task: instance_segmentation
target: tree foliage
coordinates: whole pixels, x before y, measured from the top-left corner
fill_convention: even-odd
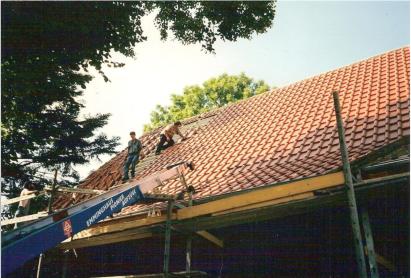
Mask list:
[[[257,95],[266,91],[270,88],[264,81],[255,81],[243,73],[239,75],[231,75],[224,74],[208,80],[204,82],[202,86],[195,85],[186,87],[181,95],[173,94],[171,97],[171,105],[167,107],[159,105],[157,105],[155,110],[151,114],[151,123],[144,126],[145,132],[166,124],[172,122],[197,115],[242,99]]]
[[[101,65],[119,67],[123,65],[111,60],[111,54],[115,51],[129,57],[134,57],[134,45],[145,40],[141,24],[142,17],[155,11],[155,23],[164,41],[170,36],[185,44],[199,43],[206,52],[212,52],[214,43],[218,39],[234,41],[239,38],[250,38],[253,34],[265,32],[271,25],[275,14],[275,2],[136,2],[73,1],[60,2],[3,1],[1,5],[2,11],[2,50],[1,54],[2,62],[1,129],[3,190],[11,196],[16,195],[16,190],[24,179],[33,179],[43,183],[49,182],[45,174],[58,167],[64,176],[78,178],[72,170],[73,165],[86,163],[92,158],[104,154],[114,153],[118,140],[96,132],[107,123],[109,115],[105,114],[92,115],[85,118],[79,117],[83,106],[79,101],[88,82],[93,78],[88,70],[95,67],[108,82]]]

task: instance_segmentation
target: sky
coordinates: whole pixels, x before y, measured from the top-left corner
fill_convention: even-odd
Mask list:
[[[121,145],[118,150],[124,149],[129,139],[129,132],[133,130],[140,136],[143,132],[143,125],[150,122],[150,113],[157,104],[164,105],[170,104],[170,95],[174,93],[181,94],[185,86],[201,84],[208,79],[225,73],[235,75],[242,72],[256,80],[263,80],[271,86],[281,87],[382,53],[408,45],[410,40],[410,7],[408,1],[368,1],[364,2],[350,1],[335,2],[327,1],[312,2],[304,1],[278,1],[273,26],[264,34],[256,35],[250,40],[241,39],[236,42],[226,42],[218,41],[215,45],[216,54],[208,54],[201,50],[200,45],[183,45],[175,40],[161,41],[158,30],[154,27],[152,14],[143,19],[143,29],[148,40],[135,46],[136,58],[127,58],[113,52],[113,61],[126,63],[123,68],[102,68],[112,82],[106,84],[96,72],[94,81],[89,83],[81,100],[86,107],[83,111],[83,115],[102,113],[111,113],[108,124],[99,131],[111,136],[119,136]],[[87,165],[76,168],[83,178],[113,156],[103,156],[100,161],[93,161]]]

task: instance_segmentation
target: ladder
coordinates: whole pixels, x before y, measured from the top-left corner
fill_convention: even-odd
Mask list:
[[[9,232],[2,235],[1,275],[6,275],[12,272],[29,260],[37,256],[47,250],[57,245],[66,239],[115,213],[120,212],[122,208],[129,206],[142,201],[146,198],[145,195],[156,187],[162,185],[165,181],[177,178],[184,179],[184,173],[194,169],[190,162],[181,162],[176,164],[168,166],[167,168],[140,181],[132,181],[124,184],[114,189],[68,208],[64,209],[32,223]]]

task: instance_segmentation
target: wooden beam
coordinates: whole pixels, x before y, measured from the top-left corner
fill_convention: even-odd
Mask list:
[[[292,201],[275,205],[253,209],[243,210],[233,213],[221,214],[217,216],[213,213],[211,216],[197,217],[176,222],[175,226],[183,230],[189,230],[193,231],[214,229],[258,221],[262,221],[271,219],[284,218],[294,215],[310,213],[321,208],[337,207],[342,205],[346,206],[346,196],[342,186],[339,191],[334,191],[329,195],[320,195],[305,199]],[[363,202],[368,202],[373,198],[377,196],[386,196],[390,190],[397,190],[401,187],[409,187],[409,173],[404,173],[404,175],[398,175],[394,178],[390,179],[389,177],[359,183],[355,185],[356,191],[358,192],[359,200]]]
[[[221,212],[213,213],[212,216],[215,216],[227,214],[235,212],[243,211],[252,209],[265,207],[279,204],[298,200],[306,199],[314,196],[314,193],[310,192],[306,192],[308,193],[304,193],[295,195],[289,197],[285,197],[269,201],[262,202],[250,205],[232,209],[226,210]]]
[[[62,242],[57,248],[64,249],[77,249],[87,247],[103,245],[121,242],[139,239],[151,237],[154,235],[150,232],[145,232],[132,230],[130,231],[126,231],[118,233],[103,235],[98,236],[94,237]]]
[[[55,189],[58,192],[70,193],[87,194],[98,195],[106,192],[108,191],[100,190],[85,188],[73,188],[60,186]],[[44,189],[47,191],[52,191],[52,189],[50,186],[46,186]]]
[[[317,177],[309,178],[292,182],[282,185],[274,186],[267,188],[260,189],[242,194],[195,206],[184,208],[177,211],[177,219],[180,220],[196,217],[203,215],[211,214],[223,211],[247,206],[263,202],[308,192],[344,184],[344,179],[343,172],[337,172],[335,173],[329,174]]]
[[[137,221],[137,226],[140,230],[141,234],[141,227],[148,226],[165,222],[167,216],[161,215],[163,216],[151,217],[131,222],[121,223],[124,225],[107,226],[89,229],[79,233],[74,236],[73,239],[69,239],[63,242],[62,243],[60,249],[67,249],[80,248],[90,246],[101,245],[101,239],[109,239],[118,238],[124,237],[125,239],[120,241],[129,240],[129,233],[136,233],[136,229],[131,230],[129,229],[135,227]],[[202,237],[216,245],[223,248],[224,244],[223,241],[206,231],[198,231],[197,234]],[[171,219],[175,220],[177,215],[173,214]],[[106,238],[105,235],[109,236]],[[77,247],[70,247],[75,246]]]
[[[198,231],[195,233],[202,237],[213,243],[218,246],[222,248],[224,247],[224,242],[216,237],[210,233],[206,231]]]
[[[133,229],[124,231],[90,237],[77,239],[68,239],[61,243],[57,248],[64,249],[77,249],[86,247],[102,245],[106,244],[119,242],[145,238],[153,236],[153,233],[143,228]],[[223,240],[219,239],[210,233],[206,231],[198,231],[197,234],[205,239],[222,248],[225,246]]]
[[[38,195],[34,194],[30,194],[17,197],[5,200],[1,202],[1,206],[9,205],[14,203],[19,202],[23,200],[26,200],[34,198],[45,193],[44,191],[41,191]]]
[[[132,221],[122,222],[111,225],[99,226],[88,229],[74,235],[73,239],[78,239],[88,237],[97,236],[97,235],[122,231],[138,227],[143,227],[161,223],[165,222],[167,215],[160,215],[162,216],[150,217]],[[175,220],[176,216],[173,212],[172,218],[170,219]]]
[[[196,234],[211,242],[219,247],[223,248],[224,245],[222,240],[219,239],[213,235],[208,232],[204,230],[202,231],[195,231]],[[178,208],[185,208],[186,206],[177,203],[174,205]],[[190,198],[189,206],[192,206],[192,201]],[[191,234],[188,236],[191,237]],[[190,242],[189,246],[191,244]],[[188,271],[187,268],[186,270]],[[192,194],[191,192],[190,194]]]
[[[217,229],[247,223],[263,221],[272,219],[285,218],[291,215],[305,214],[316,210],[319,206],[323,207],[328,205],[333,206],[335,200],[334,196],[321,196],[319,197],[310,198],[307,200],[298,200],[271,206],[241,211],[216,216],[214,215],[183,220],[178,224],[181,229],[194,230],[202,230]],[[320,199],[322,199],[321,205],[312,206],[311,203]],[[325,199],[334,198],[326,204]]]
[[[17,223],[25,222],[35,220],[46,216],[49,214],[46,212],[40,212],[36,214],[19,217],[14,218],[12,219],[2,220],[1,222],[1,226],[9,225]]]

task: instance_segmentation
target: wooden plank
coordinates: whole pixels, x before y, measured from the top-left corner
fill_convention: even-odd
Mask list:
[[[111,233],[95,236],[91,238],[92,237],[85,238],[85,241],[89,241],[92,239],[108,239],[115,238],[123,236],[127,236],[139,233],[144,233],[151,232],[147,229],[143,228],[136,228],[134,229],[130,229],[128,230],[115,233]],[[84,239],[79,239],[77,240],[73,238],[67,238],[67,239],[60,243],[59,247],[60,245],[71,243],[75,241],[81,242],[79,241]]]
[[[23,200],[26,200],[34,198],[41,195],[45,193],[44,191],[41,191],[38,195],[34,194],[30,194],[5,200],[1,202],[1,206],[9,205],[14,203],[19,202]]]
[[[89,238],[80,239],[72,241],[64,242],[59,245],[58,248],[63,249],[77,249],[87,247],[103,245],[121,242],[139,239],[151,237],[154,235],[151,232],[127,231],[125,232],[105,235]]]
[[[329,195],[322,195],[304,199],[292,201],[276,205],[246,210],[241,210],[235,213],[224,214],[216,216],[213,214],[209,216],[192,218],[177,222],[175,226],[183,230],[191,230],[189,231],[216,229],[236,225],[253,222],[279,218],[285,218],[294,215],[310,213],[321,208],[335,207],[343,205],[346,206],[346,195],[341,186],[341,191],[335,192]],[[401,186],[409,187],[409,172],[403,175],[396,175],[396,177],[391,179],[388,177],[371,181],[362,182],[355,185],[356,190],[361,201],[367,202],[371,199],[377,196],[382,196],[386,195],[388,190],[397,190]]]
[[[139,228],[146,226],[149,226],[155,224],[159,224],[165,222],[167,216],[163,215],[162,216],[152,217],[146,218],[131,222],[122,223],[122,225],[117,225],[113,227],[109,226],[88,229],[75,235],[72,240],[69,239],[61,244],[67,245],[69,242],[73,242],[85,239],[91,242],[93,238],[98,238],[99,235],[103,235],[105,234],[112,233],[116,235],[115,237],[121,236],[123,231],[128,233],[130,228],[136,227],[136,223]],[[206,231],[197,231],[196,233],[200,236],[218,246],[223,248],[224,244],[223,241]],[[174,213],[172,216],[172,220],[176,220],[176,216]],[[65,249],[73,249],[67,247]]]
[[[57,248],[64,249],[77,249],[86,247],[95,246],[125,241],[139,239],[148,238],[154,235],[146,230],[138,229],[134,229],[121,232],[117,232],[112,234],[105,234],[97,236],[72,240],[68,239],[60,244]],[[210,233],[206,231],[199,231],[195,233],[219,247],[224,248],[224,242],[216,237]]]
[[[331,187],[344,184],[344,179],[343,172],[337,172],[331,174],[300,180],[282,185],[275,186],[268,188],[261,189],[242,194],[195,206],[184,208],[177,211],[177,219],[181,220],[219,212],[226,210],[238,208],[254,204],[281,198],[289,196]]]
[[[160,215],[162,216],[150,217],[137,220],[114,224],[115,225],[109,225],[98,227],[91,228],[83,231],[74,235],[73,239],[77,239],[94,236],[102,234],[122,231],[133,228],[140,227],[148,226],[165,222],[167,215]],[[175,220],[176,216],[173,212],[172,218],[170,219]]]
[[[148,234],[147,229],[143,230],[140,228],[135,229],[118,232],[107,234],[103,234],[95,236],[89,237],[81,238],[77,235],[72,239],[68,239],[60,244],[59,247],[61,249],[73,249],[100,245],[104,244],[101,242],[108,242],[113,243],[114,241],[117,242],[125,241],[129,240],[130,236],[137,234]],[[224,247],[223,240],[219,239],[210,233],[206,231],[197,231],[196,234],[197,234],[205,239],[222,248]],[[150,236],[145,236],[140,238],[146,238]],[[137,239],[139,238],[132,237],[131,239]],[[125,240],[120,240],[122,238]]]
[[[91,194],[96,195],[101,194],[107,192],[107,191],[102,190],[98,190],[86,188],[76,188],[64,187],[60,186],[55,189],[58,192],[70,193],[87,194]],[[47,186],[45,188],[46,191],[51,191],[52,189],[51,187]]]
[[[221,215],[247,210],[269,206],[288,202],[305,199],[308,198],[312,197],[315,195],[311,192],[306,192],[308,193],[304,193],[295,195],[289,197],[285,197],[269,201],[262,202],[246,206],[243,206],[238,208],[226,210],[221,212],[213,213],[212,216],[216,216]]]
[[[36,214],[19,217],[14,218],[12,219],[2,220],[1,222],[1,226],[9,225],[17,223],[25,222],[35,220],[46,216],[49,214],[46,212],[41,212]]]
[[[178,228],[185,230],[203,230],[216,229],[247,223],[269,220],[271,219],[286,218],[291,215],[295,215],[308,213],[318,209],[318,206],[324,207],[329,205],[332,206],[335,204],[334,196],[323,196],[293,201],[276,205],[242,211],[216,216],[213,215],[209,216],[186,219],[178,223]],[[321,205],[312,204],[313,201],[319,201],[317,200],[322,199]],[[328,201],[324,201],[327,199],[331,199]]]
[[[196,234],[197,234],[211,242],[218,246],[222,248],[224,247],[224,241],[216,237],[210,233],[206,231],[202,230],[204,231],[197,231]]]

